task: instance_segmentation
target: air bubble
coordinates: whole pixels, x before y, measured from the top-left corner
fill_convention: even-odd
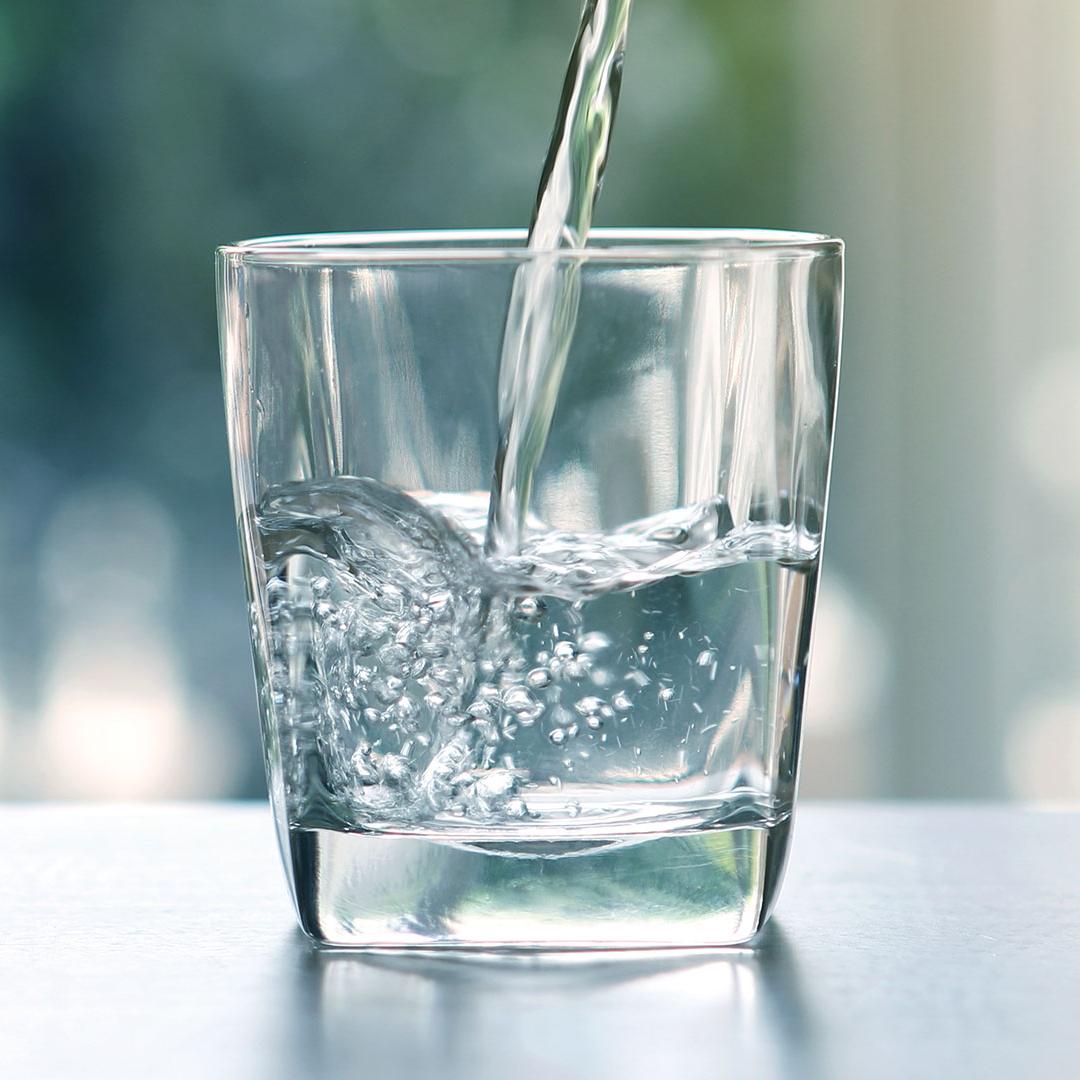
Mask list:
[[[495,724],[488,719],[478,718],[473,721],[473,729],[483,740],[490,747],[498,745],[500,737],[499,731]]]
[[[648,534],[648,539],[656,542],[677,545],[685,544],[689,538],[689,532],[684,528],[675,526],[658,528]]]
[[[408,649],[399,644],[388,644],[378,650],[377,659],[384,667],[398,675],[403,673],[411,658]]]
[[[551,742],[556,745],[561,745],[566,741],[567,737],[566,729],[556,728],[549,733],[548,737]]]
[[[489,770],[475,782],[474,789],[476,796],[486,801],[492,801],[503,798],[515,792],[518,784],[517,778],[513,771],[505,769],[496,768]]]
[[[592,714],[598,713],[605,703],[600,698],[593,696],[589,696],[581,699],[574,705],[575,711],[580,715],[584,717]]]
[[[420,710],[416,702],[410,696],[402,696],[393,707],[398,720],[407,724],[414,721]]]
[[[543,689],[550,685],[552,681],[552,676],[550,671],[545,667],[539,667],[531,670],[527,675],[525,680],[528,685],[535,689]]]
[[[351,763],[356,776],[360,783],[366,785],[376,783],[380,776],[368,757],[369,749],[366,745],[362,745],[354,753],[351,759]]]
[[[516,714],[533,714],[540,706],[528,690],[520,686],[512,686],[502,694],[502,704],[509,711]]]
[[[564,676],[572,680],[579,681],[587,676],[589,670],[589,666],[585,661],[578,659],[566,663],[563,669]]]
[[[542,706],[525,687],[517,686],[511,688],[503,693],[502,698],[503,705],[517,716],[521,723],[532,723],[541,716],[544,710]]]
[[[513,608],[513,614],[518,620],[534,622],[539,620],[546,609],[546,605],[543,600],[532,596],[524,596],[515,601]]]
[[[391,704],[397,701],[402,695],[404,684],[400,678],[389,676],[384,679],[376,680],[372,685],[373,692],[377,698],[387,704]]]
[[[382,758],[379,764],[380,772],[385,782],[389,784],[401,785],[412,778],[412,769],[407,760],[402,755],[386,754]]]
[[[579,639],[578,645],[580,649],[587,653],[599,653],[611,647],[611,640],[604,634],[597,632],[589,632]]]
[[[386,584],[373,597],[374,603],[384,611],[390,614],[399,615],[403,612],[405,605],[405,597],[401,589],[394,585]]]

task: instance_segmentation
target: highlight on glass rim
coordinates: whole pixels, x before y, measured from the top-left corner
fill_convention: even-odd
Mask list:
[[[1063,0],[913,6],[890,0],[749,4],[728,0],[310,0],[240,0],[187,10],[124,1],[107,12],[43,4],[0,9],[0,212],[8,272],[0,281],[6,578],[0,625],[0,839],[13,888],[0,891],[10,973],[0,1032],[12,1075],[444,1075],[547,1071],[601,1075],[712,1075],[718,1045],[729,1070],[768,1076],[1057,1074],[1078,1052],[1068,976],[1080,966],[1070,852],[1080,843],[1080,583],[1068,560],[1046,557],[1048,535],[1067,545],[1080,511],[1071,409],[1080,389],[1072,245],[1077,210],[1080,10]]]

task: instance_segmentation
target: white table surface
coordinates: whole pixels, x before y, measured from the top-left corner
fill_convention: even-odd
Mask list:
[[[0,1077],[260,1078],[311,1077],[607,1080],[724,1078],[1080,1077],[1080,811],[1026,811],[992,804],[807,804],[798,815],[792,859],[776,916],[755,947],[719,953],[508,961],[318,953],[294,927],[267,808],[257,804],[0,806]]]

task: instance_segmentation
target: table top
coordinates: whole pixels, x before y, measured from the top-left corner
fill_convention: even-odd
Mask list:
[[[0,806],[0,1071],[5,1077],[274,1078],[341,1076],[393,1078],[666,1078],[971,1077],[1080,1075],[1080,811],[1033,811],[988,804],[807,804],[799,810],[791,863],[775,918],[753,947],[705,953],[514,959],[319,953],[295,930],[267,807],[254,804]]]

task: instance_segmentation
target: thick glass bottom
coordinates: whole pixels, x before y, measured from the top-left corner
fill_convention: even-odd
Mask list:
[[[605,839],[467,840],[434,835],[351,832],[295,827],[289,831],[292,883],[301,927],[319,945],[372,949],[601,949],[713,947],[743,943],[764,926],[779,888],[788,846],[790,817],[772,823]]]

